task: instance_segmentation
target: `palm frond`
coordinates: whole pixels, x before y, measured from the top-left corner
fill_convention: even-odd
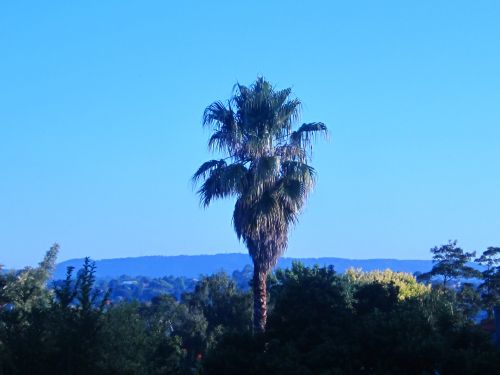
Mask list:
[[[225,152],[231,155],[235,153],[238,149],[241,141],[237,132],[231,133],[226,130],[227,129],[222,129],[213,133],[209,140],[208,144],[208,148],[213,151]]]
[[[225,106],[221,101],[216,101],[207,107],[204,112],[203,117],[203,125],[208,126],[216,125],[225,123],[231,119],[232,115],[231,111],[227,108]]]
[[[252,163],[251,167],[253,182],[254,186],[272,184],[275,180],[279,174],[281,168],[281,164],[279,156],[268,156],[259,158],[256,162]]]
[[[226,165],[225,161],[223,160],[211,160],[202,164],[195,173],[192,177],[192,181],[195,185],[200,179],[202,179],[206,178],[209,173],[215,168],[220,168]]]
[[[315,169],[311,166],[305,163],[297,161],[287,161],[282,163],[282,173],[285,178],[298,180],[304,183],[310,184],[311,188],[314,183],[316,174]]]
[[[293,210],[299,211],[304,201],[308,191],[306,185],[302,182],[296,179],[285,179],[280,180],[276,188],[276,193],[283,201],[287,207]]]
[[[282,138],[289,134],[293,124],[300,118],[301,110],[301,103],[299,99],[293,99],[287,101],[279,106],[276,110],[276,117],[275,121],[278,128],[276,134],[278,138]]]
[[[313,139],[318,133],[324,135],[325,137],[328,135],[328,131],[326,125],[320,122],[315,122],[311,123],[306,123],[300,126],[300,128],[292,133],[290,136],[291,143],[299,145],[302,147],[309,147]]]
[[[242,163],[236,163],[228,165],[222,163],[214,167],[210,168],[205,172],[202,173],[208,173],[208,177],[204,174],[205,180],[198,191],[200,198],[200,202],[205,208],[209,205],[213,199],[223,198],[228,196],[241,194],[245,189],[247,185],[247,169]]]
[[[266,269],[275,265],[277,260],[286,248],[288,229],[290,223],[289,210],[283,210],[278,197],[268,192],[262,195],[257,201],[248,200],[243,197],[237,200],[233,217],[233,222],[238,238],[242,239],[245,243],[253,260]]]
[[[305,162],[307,157],[307,153],[303,148],[298,145],[294,144],[287,144],[280,146],[275,147],[275,155],[280,156],[283,161],[294,161]]]

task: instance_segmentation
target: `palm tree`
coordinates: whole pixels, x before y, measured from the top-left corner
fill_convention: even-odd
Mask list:
[[[295,223],[315,180],[315,171],[308,163],[312,149],[311,142],[317,133],[327,134],[327,127],[321,122],[303,124],[296,130],[292,130],[300,116],[301,101],[291,97],[291,88],[276,91],[272,85],[263,78],[259,78],[251,86],[235,85],[234,94],[226,105],[218,100],[206,108],[202,123],[214,131],[208,142],[210,149],[224,154],[225,158],[218,160],[210,160],[201,165],[192,178],[194,183],[203,182],[198,191],[202,205],[206,207],[216,198],[235,197],[236,201],[233,216],[234,228],[239,239],[245,243],[254,264],[253,283],[254,307],[254,332],[264,332],[267,315],[266,276],[286,249],[289,226]]]

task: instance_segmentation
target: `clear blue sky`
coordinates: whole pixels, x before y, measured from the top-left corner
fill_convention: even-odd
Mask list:
[[[303,121],[324,121],[331,130],[330,142],[318,142],[313,161],[320,178],[297,227],[292,232],[287,256],[430,258],[429,248],[455,238],[469,251],[500,244],[500,1],[486,1],[252,1],[181,1],[76,1],[3,1],[0,7],[0,262],[11,268],[37,263],[54,240],[61,244],[60,260],[89,255],[95,259],[146,255],[218,253],[246,251],[233,234],[231,201],[217,203],[207,210],[201,208],[189,180],[197,166],[211,157],[205,144],[209,133],[200,126],[203,109],[213,101],[230,97],[234,83],[249,84],[260,74],[281,88],[291,87],[304,104]]]

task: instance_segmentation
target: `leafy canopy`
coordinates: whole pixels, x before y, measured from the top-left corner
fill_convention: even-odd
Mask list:
[[[377,283],[385,285],[393,284],[398,290],[397,299],[400,301],[410,298],[420,297],[430,292],[430,287],[417,282],[416,278],[412,275],[407,273],[393,271],[389,269],[383,270],[385,271],[376,270],[368,272],[364,272],[360,269],[349,268],[345,273],[343,277],[347,278],[350,283],[356,285],[360,285]]]

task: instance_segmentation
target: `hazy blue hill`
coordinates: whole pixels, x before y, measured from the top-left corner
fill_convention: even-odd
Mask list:
[[[211,274],[222,270],[230,274],[236,270],[240,270],[246,265],[251,264],[251,260],[247,254],[234,253],[230,254],[179,256],[151,256],[96,260],[97,270],[96,276],[100,278],[115,278],[122,275],[156,277],[161,277],[169,275],[195,278],[202,274]],[[366,271],[378,269],[383,270],[389,268],[395,271],[401,271],[411,273],[418,271],[425,272],[432,268],[432,260],[426,260],[368,259],[364,260],[355,259],[333,258],[284,258],[279,261],[278,267],[286,268],[291,266],[292,262],[298,260],[309,266],[317,264],[321,266],[332,264],[337,272],[343,272],[350,267],[361,268]],[[67,266],[72,266],[79,270],[84,259],[73,259],[58,264],[54,276],[55,280],[64,278]]]

